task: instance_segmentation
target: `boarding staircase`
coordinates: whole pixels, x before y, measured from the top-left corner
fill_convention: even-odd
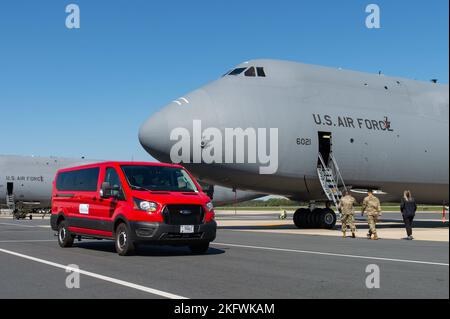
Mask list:
[[[336,212],[339,212],[339,205],[340,201],[343,196],[343,192],[347,191],[347,188],[343,179],[336,160],[332,154],[329,155],[328,163],[326,163],[322,155],[319,153],[319,158],[317,171],[321,185],[328,200],[333,203],[336,208]]]
[[[7,193],[6,200],[6,205],[8,208],[9,209],[14,211],[16,208],[15,202],[15,198],[13,194],[12,195],[8,195]]]

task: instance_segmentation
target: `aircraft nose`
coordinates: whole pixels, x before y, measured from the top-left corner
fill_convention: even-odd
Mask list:
[[[164,162],[169,162],[170,160],[166,148],[167,148],[170,136],[169,132],[168,121],[170,114],[168,114],[167,110],[163,109],[152,116],[143,123],[139,130],[139,140],[144,149],[152,156],[157,159]]]
[[[200,89],[189,93],[189,94],[174,101],[149,118],[141,127],[139,131],[139,139],[141,144],[148,153],[154,158],[163,162],[171,162],[170,154],[172,146],[177,142],[170,139],[171,133],[178,129],[182,129],[187,130],[192,136],[193,128],[193,121],[200,120],[205,127],[213,126],[214,127],[218,124],[216,120],[217,116],[213,106],[213,102],[209,95],[205,90]]]

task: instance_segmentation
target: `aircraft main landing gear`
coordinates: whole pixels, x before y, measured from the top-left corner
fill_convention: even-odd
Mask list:
[[[294,214],[294,224],[299,228],[309,229],[316,228],[330,229],[334,229],[337,221],[337,217],[335,213],[332,209],[328,208],[317,208],[311,211],[311,210],[306,208],[302,208],[297,210]]]
[[[18,220],[23,220],[27,218],[28,217],[31,221],[33,218],[32,214],[31,214],[27,216],[27,211],[16,209],[13,210],[12,215],[13,219]]]

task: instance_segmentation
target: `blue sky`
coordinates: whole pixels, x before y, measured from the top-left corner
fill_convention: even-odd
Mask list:
[[[255,58],[269,58],[284,59],[371,72],[381,70],[386,74],[424,80],[435,78],[447,84],[449,67],[448,0],[413,1],[397,0],[370,1],[350,0],[291,1],[199,0],[194,1],[102,0],[44,0],[38,1],[2,0],[0,4],[0,126],[3,133],[0,142],[0,154],[47,155],[125,160],[149,160],[149,156],[141,149],[137,137],[138,128],[145,119],[158,109],[174,99],[216,78],[238,63]],[[370,3],[377,3],[381,9],[381,30],[370,30],[365,27],[365,6]],[[81,29],[71,31],[65,27],[65,6],[71,3],[78,4],[81,11]]]

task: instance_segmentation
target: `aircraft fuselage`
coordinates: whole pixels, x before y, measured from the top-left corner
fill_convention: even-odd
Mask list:
[[[200,179],[229,187],[235,187],[267,193],[285,195],[302,200],[317,200],[323,198],[323,193],[317,174],[317,166],[319,147],[319,132],[331,135],[331,152],[336,159],[346,183],[354,188],[377,188],[387,193],[382,199],[387,201],[400,199],[405,189],[411,190],[418,201],[424,203],[439,204],[448,199],[449,112],[448,85],[443,85],[404,79],[281,61],[255,60],[241,65],[236,68],[264,67],[265,77],[248,77],[242,73],[236,76],[228,75],[187,95],[181,100],[175,101],[156,114],[143,125],[140,132],[141,143],[150,154],[162,161],[171,161],[171,149],[177,141],[169,138],[175,128],[186,128],[191,132],[192,148],[196,147],[194,120],[200,120],[203,128],[217,128],[224,137],[227,128],[253,128],[257,133],[259,128],[276,128],[278,132],[277,169],[274,174],[260,174],[261,163],[228,163],[223,153],[223,160],[212,164],[196,163],[191,155],[191,161],[182,163]]]

